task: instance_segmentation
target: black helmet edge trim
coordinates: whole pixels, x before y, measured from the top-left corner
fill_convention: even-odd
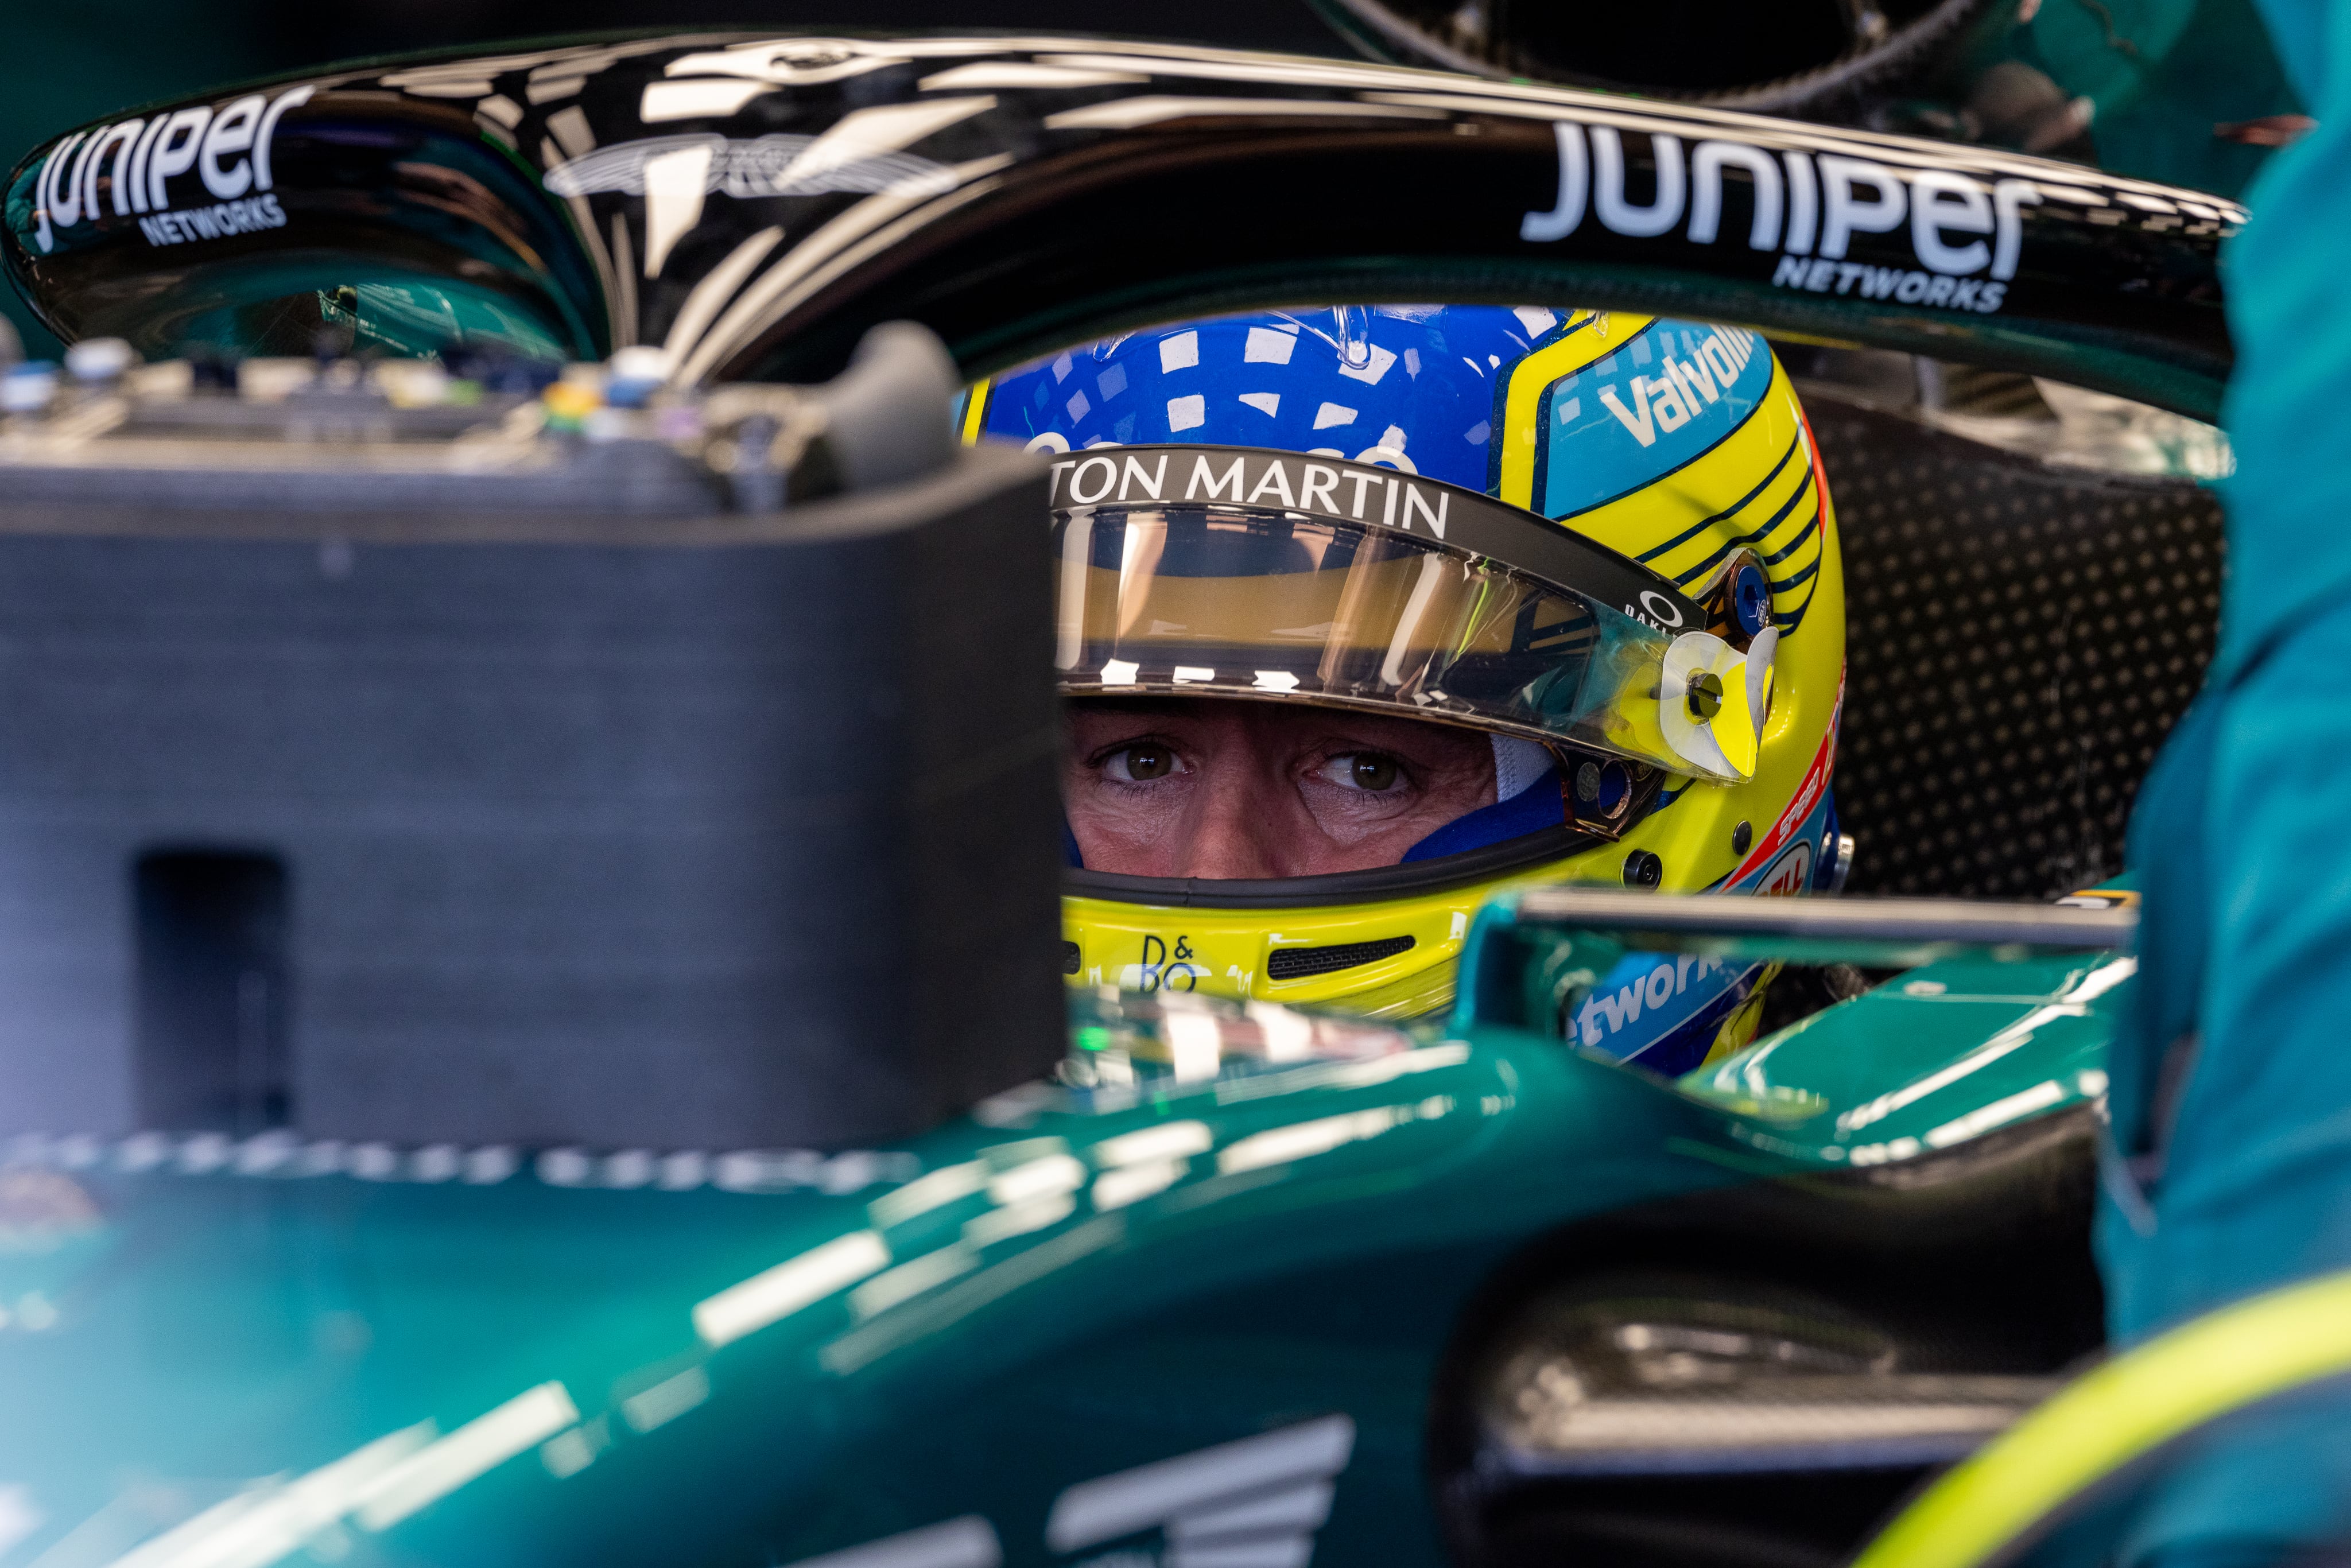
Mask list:
[[[1561,524],[1457,485],[1373,465],[1270,448],[1156,444],[1124,447],[1104,445],[1069,454],[1051,463],[1050,507],[1064,513],[1096,507],[1221,507],[1241,511],[1271,510],[1431,539],[1450,549],[1489,559],[1563,590],[1593,598],[1662,632],[1703,629],[1708,614],[1669,580]]]
[[[1472,886],[1522,870],[1532,870],[1601,844],[1602,837],[1573,827],[1562,826],[1526,834],[1484,849],[1402,865],[1300,877],[1232,880],[1134,876],[1078,869],[1064,872],[1065,894],[1149,906],[1203,908],[1301,908],[1380,902]]]

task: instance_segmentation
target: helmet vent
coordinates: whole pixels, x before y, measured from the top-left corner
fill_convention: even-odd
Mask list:
[[[1408,935],[1369,941],[1325,946],[1292,946],[1277,949],[1268,957],[1267,969],[1268,978],[1277,981],[1297,979],[1324,975],[1372,963],[1405,952],[1416,946],[1416,938]]]

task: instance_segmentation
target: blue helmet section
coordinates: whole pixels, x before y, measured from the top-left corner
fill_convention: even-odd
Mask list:
[[[1125,334],[1014,371],[989,385],[978,434],[1060,450],[1173,442],[1282,449],[1383,465],[1494,494],[1499,464],[1497,436],[1511,378],[1529,356],[1567,337],[1572,317],[1545,308],[1381,306],[1238,316]],[[1635,491],[1710,449],[1759,407],[1771,385],[1771,356],[1753,351],[1750,335],[1702,324],[1661,319],[1637,327],[1603,356],[1535,389],[1534,509],[1562,519]],[[1574,332],[1605,329],[1586,318]]]
[[[980,429],[987,436],[1068,448],[1178,442],[1311,452],[1403,469],[1489,493],[1497,394],[1513,366],[1567,321],[1561,312],[1539,308],[1389,306],[1241,316],[1128,334],[1011,372],[993,383]]]
[[[1457,818],[1409,848],[1400,863],[1408,863],[1464,852],[1560,825],[1565,821],[1561,794],[1562,778],[1557,768],[1548,769],[1515,795]]]

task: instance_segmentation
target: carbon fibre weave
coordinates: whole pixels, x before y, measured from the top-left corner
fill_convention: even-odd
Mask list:
[[[2103,475],[2051,466],[1808,390],[1807,405],[1835,506],[1849,606],[1848,690],[1835,781],[1841,815],[1858,842],[1850,891],[2022,899],[2062,894],[2120,869],[2125,821],[2138,785],[2163,738],[2196,693],[2213,646],[2223,553],[2219,499],[2189,481]]]

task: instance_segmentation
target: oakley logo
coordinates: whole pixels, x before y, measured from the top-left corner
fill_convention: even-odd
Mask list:
[[[283,114],[310,99],[315,89],[306,84],[272,98],[249,94],[217,108],[198,105],[142,119],[134,117],[89,132],[76,132],[52,150],[37,179],[33,245],[49,254],[65,231],[104,217],[137,217],[149,245],[167,245],[283,226],[287,219],[272,190],[274,138]],[[184,193],[191,172],[214,204],[173,214],[174,192]]]

